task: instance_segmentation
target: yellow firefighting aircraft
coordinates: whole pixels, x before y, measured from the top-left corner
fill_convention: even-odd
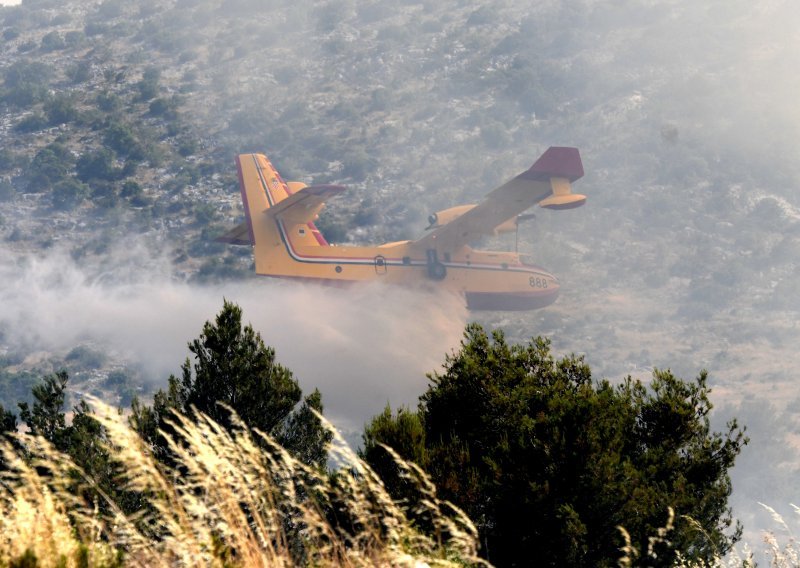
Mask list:
[[[313,185],[284,181],[267,157],[261,154],[243,154],[236,158],[246,220],[217,240],[224,243],[253,245],[257,275],[319,281],[330,285],[376,280],[405,285],[428,282],[463,295],[470,310],[527,310],[547,306],[556,300],[559,290],[558,279],[540,267],[527,263],[518,253],[475,250],[469,244],[482,236],[516,230],[522,213],[535,204],[551,209],[568,209],[582,205],[587,197],[571,193],[571,183],[583,176],[583,168],[578,148],[551,147],[530,168],[494,190],[479,204],[457,206],[431,215],[427,234],[418,240],[393,242],[377,246],[339,246],[329,245],[314,223],[326,199],[346,190],[340,185]]]

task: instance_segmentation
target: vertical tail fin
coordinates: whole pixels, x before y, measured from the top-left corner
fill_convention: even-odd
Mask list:
[[[243,154],[236,157],[242,200],[245,212],[245,221],[248,225],[251,241],[256,245],[259,241],[259,233],[263,233],[266,217],[262,214],[270,208],[290,195],[290,190],[266,156],[259,154]]]
[[[243,154],[236,157],[236,162],[238,174],[240,191],[246,220],[215,240],[228,244],[243,245],[256,245],[255,232],[255,227],[260,223],[262,215],[271,205],[264,179],[260,172],[263,166],[271,166],[265,156],[254,154]]]

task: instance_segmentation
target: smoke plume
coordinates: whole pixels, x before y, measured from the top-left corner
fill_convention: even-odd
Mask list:
[[[453,296],[377,285],[338,289],[264,279],[202,286],[176,280],[170,274],[166,255],[151,255],[145,245],[128,243],[91,268],[78,265],[65,251],[51,251],[44,256],[18,256],[4,251],[0,257],[0,280],[6,283],[0,291],[0,324],[6,345],[28,352],[62,352],[82,343],[92,343],[112,356],[143,368],[156,384],[163,384],[170,373],[177,373],[183,360],[190,355],[186,343],[198,336],[205,321],[213,319],[225,298],[242,306],[244,317],[276,351],[278,360],[292,370],[306,393],[316,387],[322,391],[327,415],[344,428],[358,428],[387,403],[413,405],[427,384],[425,375],[443,362],[445,353],[457,346],[466,317],[460,299]]]

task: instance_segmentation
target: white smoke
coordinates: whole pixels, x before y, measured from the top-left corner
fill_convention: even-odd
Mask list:
[[[212,285],[194,285],[171,278],[166,255],[151,255],[145,245],[125,243],[94,267],[79,266],[65,251],[50,251],[43,256],[17,255],[0,250],[0,330],[4,331],[4,342],[24,351],[61,352],[88,341],[118,358],[142,367],[160,385],[170,373],[177,373],[183,360],[190,355],[186,343],[198,336],[205,321],[212,320],[222,307],[223,297],[242,306],[244,317],[276,351],[278,360],[292,370],[306,393],[317,387],[322,391],[327,416],[346,429],[358,429],[385,405],[414,405],[427,384],[425,374],[438,368],[449,351],[458,346],[466,316],[461,301],[453,296],[377,284],[341,289],[263,279]]]

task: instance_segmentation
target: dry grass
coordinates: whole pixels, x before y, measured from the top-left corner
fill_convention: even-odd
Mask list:
[[[776,568],[800,568],[800,546],[795,536],[794,531],[788,522],[773,508],[763,503],[758,504],[768,511],[778,528],[778,532],[785,536],[785,543],[781,544],[774,531],[765,531],[763,534],[763,540],[765,548],[765,554],[768,559],[770,566]],[[791,506],[796,514],[800,515],[800,508],[793,504]]]
[[[181,464],[172,470],[157,462],[148,448],[117,411],[95,401],[96,416],[109,432],[113,453],[126,471],[118,483],[145,496],[147,506],[137,515],[127,516],[113,499],[98,492],[103,503],[86,503],[76,490],[76,483],[98,489],[69,459],[41,438],[19,434],[15,444],[0,441],[0,449],[7,467],[0,481],[0,566],[10,566],[26,557],[35,558],[39,566],[146,566],[150,568],[173,566],[340,566],[351,567],[372,566],[403,567],[488,565],[477,556],[477,530],[458,508],[437,498],[435,485],[415,464],[406,462],[388,448],[404,475],[419,491],[413,505],[394,502],[375,473],[351,451],[335,430],[330,456],[342,467],[333,475],[303,465],[265,434],[248,430],[241,422],[229,432],[201,413],[195,421],[176,414],[170,444]],[[789,541],[783,547],[772,533],[765,533],[765,556],[772,568],[800,567],[800,550],[786,522],[774,510],[764,505]],[[665,525],[650,540],[649,550],[637,551],[624,528],[619,527],[625,543],[621,550],[620,567],[652,564],[656,545],[668,542],[675,518],[671,511]],[[713,568],[753,566],[753,553],[746,548],[707,564],[690,563],[679,557],[676,566]],[[428,531],[420,531],[411,519],[423,519]]]
[[[647,566],[658,565],[658,557],[656,551],[658,545],[670,545],[669,534],[674,529],[675,517],[674,510],[670,507],[665,525],[657,530],[655,535],[649,538],[648,548],[643,554],[633,545],[629,533],[622,527],[618,527],[624,542],[623,546],[620,548],[621,556],[617,563],[622,568],[627,568],[635,566]],[[757,565],[754,559],[754,554],[746,544],[734,550],[724,557],[719,556],[708,562],[688,560],[678,551],[673,567],[677,568],[752,568]],[[773,568],[800,568],[797,563],[787,563],[779,562],[775,556],[771,556],[769,566]],[[705,529],[695,520],[685,515],[680,518],[690,524],[698,531],[705,533]],[[768,556],[772,551],[766,550]],[[769,540],[765,540],[769,545]]]
[[[151,568],[162,566],[453,566],[485,563],[477,558],[477,531],[467,517],[455,507],[438,499],[433,484],[417,466],[399,461],[408,478],[415,480],[421,495],[412,512],[390,499],[377,475],[337,437],[332,446],[332,458],[343,466],[333,475],[304,466],[263,433],[251,432],[241,424],[230,433],[202,414],[195,421],[176,415],[170,445],[179,457],[177,469],[169,469],[156,462],[149,449],[116,411],[95,401],[96,416],[108,430],[114,447],[110,449],[125,469],[120,484],[147,497],[144,511],[130,518],[106,495],[102,508],[76,498],[75,480],[92,487],[93,479],[78,473],[68,457],[54,450],[45,440],[22,434],[17,441],[33,459],[23,460],[20,450],[5,442],[1,448],[9,468],[0,487],[0,566],[7,566],[27,553],[35,556],[41,566],[84,566],[139,565]],[[422,534],[409,519],[412,513],[430,520],[431,534]]]

